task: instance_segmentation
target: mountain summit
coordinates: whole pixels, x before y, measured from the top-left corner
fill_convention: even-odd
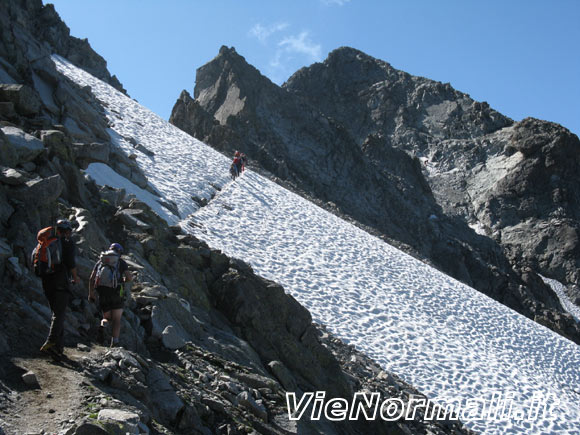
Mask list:
[[[573,294],[579,283],[578,194],[580,182],[577,172],[580,144],[577,137],[556,124],[530,119],[517,123],[494,110],[486,102],[479,102],[445,84],[399,71],[383,61],[347,46],[332,51],[324,62],[300,69],[280,87],[269,81],[232,48],[222,47],[217,57],[197,70],[194,98],[184,91],[175,105],[169,122],[227,154],[238,148],[247,153],[256,167],[338,215],[351,219],[359,225],[529,317],[542,322],[579,342],[578,327],[572,319],[553,321],[555,313],[564,313],[559,300],[538,274],[566,283]]]

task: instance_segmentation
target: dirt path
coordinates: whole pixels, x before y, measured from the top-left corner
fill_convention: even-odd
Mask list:
[[[14,367],[12,381],[15,386],[19,380],[15,378],[26,371],[32,371],[36,375],[40,388],[22,388],[16,392],[12,391],[10,402],[0,410],[0,425],[6,434],[43,433],[57,433],[71,426],[80,416],[89,414],[90,410],[83,405],[91,395],[91,390],[83,375],[81,366],[79,362],[82,357],[90,357],[91,353],[78,351],[77,349],[65,349],[67,357],[59,363],[48,357],[26,358],[13,358],[11,361]]]

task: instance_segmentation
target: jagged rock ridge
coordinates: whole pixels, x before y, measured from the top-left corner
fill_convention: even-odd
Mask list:
[[[222,47],[217,57],[197,71],[194,99],[184,90],[174,106],[170,122],[221,151],[229,153],[236,149],[243,149],[259,168],[334,212],[347,217],[455,277],[531,318],[544,319],[549,312],[564,316],[563,323],[546,322],[554,329],[578,342],[578,325],[564,314],[557,298],[534,272],[577,285],[578,256],[577,229],[577,178],[569,168],[578,164],[578,138],[541,121],[527,120],[517,124],[494,110],[445,84],[406,74],[353,48],[341,48],[332,52],[324,62],[298,71],[280,88],[263,76],[232,48]],[[524,193],[532,203],[537,192],[521,187],[533,185],[526,180],[534,177],[543,160],[538,157],[529,169],[530,161],[518,150],[526,140],[539,143],[534,149],[554,149],[553,144],[562,144],[566,150],[551,153],[562,162],[542,174],[540,185],[559,184],[561,204],[545,204],[548,215],[557,212],[571,217],[559,222],[561,231],[550,227],[551,217],[539,216],[537,222],[527,222],[526,229],[542,228],[543,233],[534,232],[536,240],[531,243],[520,227],[526,219],[525,211],[514,213],[516,202]],[[570,243],[552,243],[553,251],[543,252],[550,236],[569,238]],[[535,206],[527,206],[528,218]]]

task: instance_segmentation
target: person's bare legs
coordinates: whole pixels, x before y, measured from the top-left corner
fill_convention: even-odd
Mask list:
[[[109,323],[109,322],[111,319],[111,311],[106,311],[108,312],[103,312],[103,317],[101,321],[101,326],[105,328],[106,328]]]
[[[102,319],[99,326],[97,334],[97,342],[102,345],[106,344],[105,343],[105,330],[106,332],[108,326],[111,319],[111,311],[105,311],[107,312],[103,312]]]
[[[119,339],[121,326],[121,321],[123,309],[114,309],[109,312],[112,323],[112,340],[111,345],[116,345]]]

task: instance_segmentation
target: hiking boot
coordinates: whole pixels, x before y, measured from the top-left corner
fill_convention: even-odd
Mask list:
[[[56,343],[49,341],[47,341],[41,346],[40,351],[44,353],[54,353],[56,350]]]
[[[45,354],[58,361],[63,357],[63,349],[58,347],[54,342],[47,341],[41,346],[40,351]]]
[[[111,348],[120,347],[119,339],[118,338],[116,339],[113,337],[112,336],[110,346]]]

